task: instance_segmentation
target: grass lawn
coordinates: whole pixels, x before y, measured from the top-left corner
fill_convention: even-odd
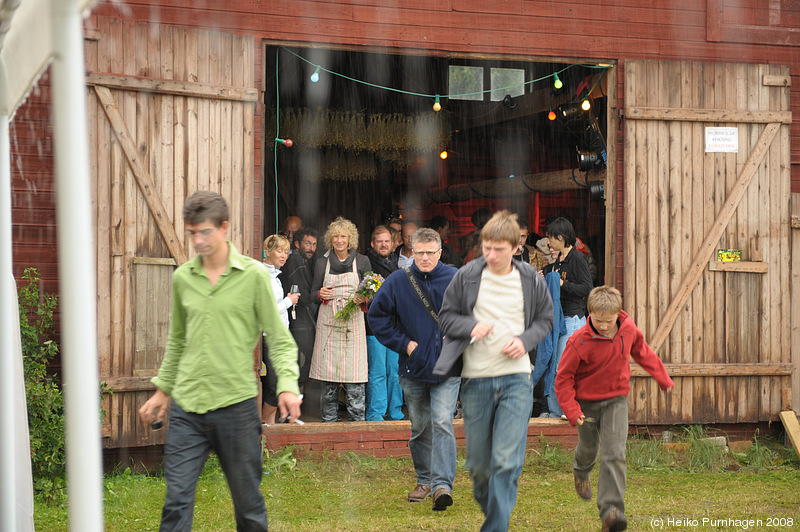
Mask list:
[[[666,452],[659,441],[633,438],[629,441],[626,510],[630,530],[800,530],[800,465],[793,451],[773,442],[752,447],[748,451],[730,452],[692,440],[684,453]],[[261,487],[267,502],[271,530],[278,532],[321,531],[478,531],[483,517],[471,494],[471,482],[460,455],[454,493],[454,505],[445,512],[433,512],[430,503],[407,503],[405,494],[414,487],[415,479],[411,459],[377,459],[352,455],[333,455],[321,458],[295,460],[288,449],[265,460],[265,476]],[[519,492],[510,530],[551,530],[584,531],[601,529],[595,501],[584,501],[574,492],[571,468],[572,453],[545,444],[530,450],[519,485]],[[166,487],[161,475],[145,476],[126,471],[105,477],[105,524],[108,531],[140,531],[157,530]],[[232,506],[223,474],[213,456],[204,470],[198,487],[194,523],[194,530],[234,530]],[[67,530],[67,514],[65,506],[37,502],[35,516],[36,531]],[[591,483],[596,493],[597,477],[595,470]]]

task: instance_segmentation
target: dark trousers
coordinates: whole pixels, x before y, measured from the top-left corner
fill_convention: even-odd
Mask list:
[[[227,480],[233,501],[237,531],[268,531],[266,506],[260,488],[262,469],[261,451],[259,441],[261,430],[260,416],[254,397],[239,403],[203,414],[187,413],[174,400],[171,407],[169,428],[166,437],[164,457],[165,476],[167,491],[163,509],[160,531],[191,531],[197,482],[210,451],[215,451]]]
[[[600,463],[597,494],[597,505],[602,520],[614,506],[623,514],[625,510],[624,499],[626,484],[626,445],[628,430],[628,403],[627,396],[621,396],[598,401],[578,400],[585,417],[595,419],[578,427],[579,442],[575,450],[574,473],[578,478],[587,479],[596,462],[598,449],[600,453]]]

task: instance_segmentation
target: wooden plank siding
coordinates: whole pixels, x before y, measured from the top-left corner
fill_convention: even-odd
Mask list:
[[[104,428],[106,447],[125,447],[163,443],[163,434],[150,432],[138,422],[137,410],[154,388],[148,381],[157,371],[163,357],[168,331],[173,267],[194,254],[184,234],[180,213],[186,197],[199,188],[221,192],[231,205],[229,238],[244,254],[251,255],[254,211],[251,206],[253,171],[254,144],[251,121],[257,96],[253,66],[253,43],[251,37],[110,18],[98,18],[92,34],[97,38],[87,42],[87,98],[95,113],[90,121],[90,135],[98,149],[91,150],[94,198],[100,201],[96,213],[98,252],[98,295],[103,312],[98,315],[100,342],[99,352],[101,376],[115,393],[108,399],[110,416]]]
[[[613,65],[608,130],[609,152],[618,154],[609,164],[607,262],[607,278],[626,291],[625,305],[646,333],[654,333],[690,262],[729,193],[764,125],[753,125],[740,135],[740,154],[707,156],[692,147],[702,145],[704,121],[635,120],[616,114],[641,97],[662,108],[722,109],[723,102],[742,112],[769,109],[787,132],[769,146],[767,160],[789,162],[758,169],[759,186],[748,193],[721,236],[718,244],[758,250],[769,265],[766,272],[723,272],[705,268],[664,341],[664,361],[681,370],[674,395],[663,399],[649,380],[633,378],[631,422],[676,421],[689,417],[696,422],[755,421],[773,418],[781,404],[781,388],[798,379],[797,312],[797,300],[788,289],[800,266],[784,259],[798,256],[787,222],[790,193],[800,193],[800,62],[797,41],[785,42],[799,23],[787,0],[708,0],[574,0],[566,3],[547,0],[454,0],[265,1],[102,0],[85,21],[87,68],[100,86],[104,75],[145,85],[145,89],[106,83],[183,249],[192,254],[179,214],[185,197],[202,187],[249,199],[232,202],[232,234],[241,251],[254,256],[260,248],[263,215],[270,226],[275,217],[270,198],[262,198],[263,182],[272,169],[263,167],[263,138],[263,42],[455,57],[485,57],[555,62],[600,62]],[[107,405],[112,422],[104,428],[108,446],[150,445],[159,441],[136,423],[135,410],[150,392],[147,382],[159,359],[151,344],[164,341],[163,308],[137,294],[165,291],[167,265],[136,263],[135,259],[172,257],[119,140],[91,89],[87,92],[98,258],[98,342],[101,376],[123,391]],[[29,264],[41,269],[45,291],[58,290],[49,79],[46,74],[11,122],[14,271],[17,278]],[[258,101],[216,100],[180,92],[192,83],[194,88],[257,89]],[[693,365],[713,373],[723,364],[768,364],[776,374],[697,375],[686,368]],[[746,334],[753,315],[743,310],[724,311],[732,300],[758,310],[758,328]],[[767,89],[784,78],[790,83],[786,99]],[[625,220],[644,215],[648,225],[630,227]],[[652,176],[625,187],[626,174]],[[768,84],[752,84],[755,72],[767,76]],[[786,206],[780,217],[764,206]],[[627,160],[623,154],[631,151],[641,155]],[[222,136],[236,130],[229,142]]]
[[[788,153],[782,150],[789,136],[788,120],[779,119],[790,98],[785,86],[764,84],[765,75],[788,76],[787,68],[767,65],[723,64],[628,60],[625,65],[626,86],[625,209],[626,259],[624,301],[647,338],[676,377],[676,392],[664,397],[640,371],[634,373],[630,398],[632,423],[654,423],[776,421],[784,391],[791,388],[792,367],[785,353],[790,352],[789,267]],[[706,126],[734,126],[740,134],[736,153],[704,152]],[[684,201],[677,192],[683,189],[681,166],[700,158],[695,174],[686,176],[702,194],[702,202]],[[742,249],[744,263],[717,263],[714,255],[717,249]],[[705,108],[725,110],[724,114],[709,113],[701,123],[692,108],[682,108],[684,101],[694,101]],[[687,314],[703,328],[694,328],[684,343],[683,327]],[[690,211],[684,226],[674,201]],[[684,142],[678,134],[695,129],[691,142]],[[763,112],[777,122],[766,123],[755,117]],[[691,234],[691,244],[684,248],[675,244]],[[653,113],[637,113],[642,106],[653,107]],[[670,261],[674,253],[681,253],[679,260]]]

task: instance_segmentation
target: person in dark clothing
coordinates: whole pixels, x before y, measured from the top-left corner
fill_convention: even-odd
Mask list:
[[[298,364],[300,369],[299,386],[301,391],[308,379],[310,364],[314,346],[316,327],[316,316],[318,308],[318,303],[311,290],[318,236],[313,228],[302,228],[293,234],[293,244],[294,248],[283,267],[279,277],[285,293],[289,293],[293,285],[296,285],[300,293],[298,303],[289,311],[290,325],[290,330],[298,346]]]
[[[460,256],[455,252],[452,246],[447,243],[450,227],[450,222],[446,217],[439,215],[433,217],[428,226],[439,233],[442,241],[442,252],[441,261],[446,264],[453,266],[457,268],[461,266],[462,260]]]
[[[400,381],[406,401],[411,422],[411,436],[409,444],[417,477],[416,487],[408,495],[409,502],[420,502],[432,495],[434,510],[444,510],[453,503],[452,493],[456,467],[456,444],[452,421],[461,379],[456,371],[439,376],[432,374],[443,345],[443,335],[438,324],[438,313],[446,289],[457,270],[440,262],[441,240],[438,233],[428,228],[421,228],[412,237],[414,261],[407,271],[399,270],[388,277],[370,305],[368,317],[373,332],[381,343],[400,353]],[[408,274],[412,276],[418,286],[413,286]],[[429,305],[422,302],[423,295]]]
[[[552,271],[560,274],[560,299],[566,326],[565,332],[560,335],[555,358],[552,362],[557,368],[569,337],[586,324],[586,299],[593,287],[592,279],[586,257],[575,249],[576,237],[574,228],[570,222],[564,218],[558,217],[548,223],[545,230],[549,246],[558,254],[555,261],[544,268],[543,272],[545,276]],[[554,392],[547,395],[548,414],[543,414],[539,417],[562,417],[563,413]]]
[[[368,374],[366,417],[367,421],[383,421],[385,416],[391,420],[401,420],[404,416],[402,410],[403,398],[398,375],[399,357],[397,352],[385,346],[376,338],[368,322],[366,323],[367,337]],[[391,234],[388,227],[380,225],[373,230],[371,244],[366,254],[370,261],[372,271],[380,275],[385,279],[393,272],[397,270],[397,257],[392,250]]]

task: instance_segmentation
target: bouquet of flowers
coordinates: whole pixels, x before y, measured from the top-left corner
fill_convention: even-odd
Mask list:
[[[382,276],[369,270],[359,284],[354,295],[360,295],[367,298],[371,298],[380,288],[385,279]],[[334,318],[343,321],[348,321],[352,316],[354,312],[358,309],[358,306],[352,299],[347,302],[343,308],[334,315]]]

